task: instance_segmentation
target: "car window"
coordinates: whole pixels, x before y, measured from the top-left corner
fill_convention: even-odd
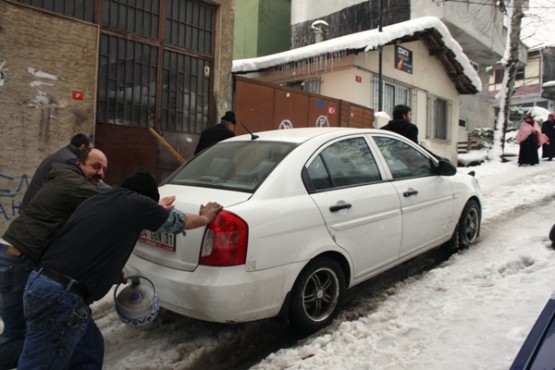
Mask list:
[[[360,137],[347,139],[334,143],[323,149],[307,168],[308,177],[313,189],[317,191],[327,190],[332,188],[365,184],[381,180],[381,176],[373,156],[364,138]]]
[[[428,176],[434,174],[431,162],[429,158],[408,144],[398,139],[389,137],[375,136],[374,139],[378,146],[388,165],[394,179]]]
[[[165,183],[194,186],[210,187],[251,192],[255,190],[283,158],[294,148],[295,144],[279,142],[258,141],[254,142],[245,142],[219,143],[199,154],[172,175]]]

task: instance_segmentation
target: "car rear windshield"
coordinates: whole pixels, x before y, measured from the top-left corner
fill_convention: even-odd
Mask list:
[[[249,192],[253,192],[264,180],[282,159],[294,148],[295,144],[290,143],[266,141],[251,141],[247,142],[221,142],[209,148],[193,158],[164,182],[170,184],[217,188]]]

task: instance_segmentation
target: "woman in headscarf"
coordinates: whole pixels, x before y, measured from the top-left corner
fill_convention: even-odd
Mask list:
[[[519,166],[528,164],[531,165],[535,165],[539,163],[539,159],[538,150],[540,146],[548,142],[547,136],[541,132],[541,128],[537,122],[535,122],[532,116],[529,113],[521,124],[516,136],[516,140],[520,147],[518,161]]]

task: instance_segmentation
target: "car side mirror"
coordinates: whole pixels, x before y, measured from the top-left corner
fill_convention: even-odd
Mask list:
[[[438,163],[436,167],[436,174],[440,175],[441,176],[452,176],[456,174],[457,172],[457,168],[448,160],[444,158],[438,158]]]

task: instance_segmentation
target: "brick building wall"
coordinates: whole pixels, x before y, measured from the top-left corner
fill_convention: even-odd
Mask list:
[[[98,30],[95,25],[36,10],[14,2],[0,0],[0,234],[4,232],[11,220],[17,216],[19,204],[36,167],[44,157],[69,143],[70,138],[77,133],[94,134],[95,114]]]

